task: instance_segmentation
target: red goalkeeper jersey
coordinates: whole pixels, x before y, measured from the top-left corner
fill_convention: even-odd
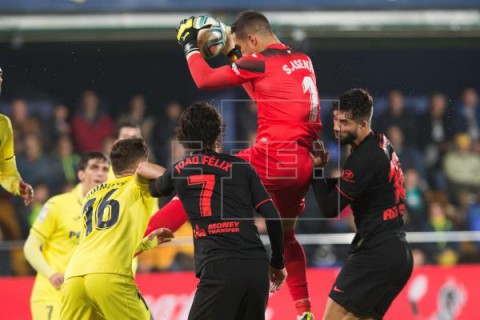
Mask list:
[[[311,60],[306,54],[295,51],[287,46],[279,43],[268,46],[263,52],[245,56],[228,66],[212,69],[204,60],[198,52],[191,54],[188,58],[188,64],[193,78],[198,87],[202,89],[215,89],[242,85],[252,99],[257,103],[258,111],[258,129],[256,147],[274,149],[291,149],[294,142],[311,150],[313,141],[318,138],[321,129],[319,97],[316,85],[316,78]]]

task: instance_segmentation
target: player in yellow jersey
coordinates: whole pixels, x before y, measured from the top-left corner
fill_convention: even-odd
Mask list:
[[[113,144],[121,140],[133,138],[142,138],[140,127],[134,123],[129,121],[123,121],[117,126],[116,133],[116,139]],[[138,259],[139,258],[135,257],[132,262],[132,268],[134,277],[138,267]],[[112,166],[110,166],[108,176],[108,180],[114,180],[115,176],[113,171]],[[151,214],[155,213],[158,209],[158,202],[155,198],[155,200],[150,200],[156,203],[153,207]]]
[[[51,320],[60,319],[60,314],[62,294],[59,290],[64,280],[64,273],[68,262],[78,244],[82,228],[82,204],[85,194],[94,187],[106,181],[110,162],[107,156],[100,152],[89,152],[82,156],[77,173],[80,183],[70,192],[55,196],[48,200],[33,225],[24,247],[25,257],[38,273],[36,278],[31,297],[31,311],[33,320]]]
[[[142,138],[141,130],[140,130],[139,126],[132,122],[128,121],[125,121],[120,123],[117,127],[116,132],[116,139],[114,143],[114,144],[119,141],[121,140],[135,138]],[[110,166],[108,178],[108,180],[112,180],[116,178],[115,177],[112,167]]]
[[[65,275],[65,283],[62,289],[64,295],[60,319],[76,320],[85,319],[119,319],[146,320],[151,319],[150,311],[140,294],[133,278],[132,267],[132,259],[141,244],[154,202],[149,192],[148,180],[144,180],[136,174],[137,167],[148,166],[154,171],[154,175],[163,174],[165,168],[146,163],[148,150],[142,138],[120,140],[114,144],[111,154],[112,165],[116,178],[92,189],[85,197],[83,211],[84,224],[80,244],[69,262]],[[163,228],[158,235],[160,244],[164,239],[172,238],[171,232]]]
[[[0,114],[0,183],[4,189],[11,193],[22,197],[26,206],[33,200],[33,188],[27,183],[23,181],[17,169],[14,152],[14,143],[12,126],[10,120],[7,116]],[[0,67],[0,95],[3,81],[3,72]]]
[[[14,195],[22,197],[25,205],[29,205],[33,199],[33,189],[30,184],[24,182],[21,177],[17,169],[14,152],[14,140],[12,126],[10,120],[7,116],[0,114],[0,185],[9,192]],[[21,231],[13,210],[8,210],[0,209],[0,227],[5,230],[10,230],[5,235],[5,240],[22,240]],[[12,270],[17,274],[26,274],[28,270],[20,248],[13,248],[10,252]],[[3,81],[3,72],[0,67],[0,95]],[[0,203],[3,207],[3,203]]]

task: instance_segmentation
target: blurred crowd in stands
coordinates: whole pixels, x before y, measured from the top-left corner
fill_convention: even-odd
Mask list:
[[[385,97],[375,97],[375,109],[373,128],[386,134],[394,146],[402,164],[407,198],[406,226],[408,231],[480,231],[480,103],[478,92],[473,88],[467,88],[456,97],[448,97],[438,91],[427,97],[410,97],[397,90],[391,92]],[[32,184],[35,190],[34,203],[28,207],[5,192],[0,191],[0,244],[5,240],[26,240],[30,226],[49,197],[69,190],[77,183],[76,168],[81,153],[98,149],[109,153],[116,134],[116,125],[127,120],[138,125],[150,148],[152,161],[166,166],[183,157],[183,149],[174,139],[174,129],[183,107],[174,101],[162,107],[148,108],[146,98],[140,94],[132,96],[124,108],[113,109],[103,105],[98,93],[86,90],[79,98],[79,105],[67,106],[61,103],[37,103],[19,98],[4,103],[0,111],[11,117],[15,138],[15,150],[18,168],[24,180]],[[480,262],[480,243],[439,241],[433,243],[413,244],[416,265],[427,264],[454,265],[460,263]],[[192,270],[193,247],[185,246],[156,249],[139,257],[139,271]],[[297,227],[299,232],[312,234],[354,232],[352,217],[347,207],[337,220],[318,219],[321,215],[311,192],[307,195],[305,212]],[[332,156],[325,171],[328,176],[339,176],[338,164],[348,156],[349,149],[339,147],[333,136],[331,113],[331,100],[322,99],[323,139]],[[308,265],[315,267],[341,265],[348,254],[348,245],[306,245]],[[256,129],[256,107],[254,103],[240,103],[235,109],[235,140],[254,142]],[[32,273],[21,255],[21,249],[4,250],[0,250],[0,274],[26,275]],[[191,236],[191,228],[187,225],[178,232],[177,236]],[[265,232],[265,224],[258,220],[259,232]]]

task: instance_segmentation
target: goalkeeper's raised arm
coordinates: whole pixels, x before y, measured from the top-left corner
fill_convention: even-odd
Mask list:
[[[253,49],[244,51],[245,57],[241,58],[240,42],[242,43],[240,39],[234,35],[234,29],[227,27],[225,28],[226,38],[226,44],[222,51],[223,54],[227,56],[233,64],[215,68],[211,68],[201,55],[197,40],[199,31],[209,27],[209,25],[200,25],[197,21],[197,17],[192,17],[182,20],[177,30],[177,41],[183,49],[186,57],[190,72],[195,83],[199,89],[218,89],[239,86],[255,79],[262,78],[265,74],[265,63],[261,54],[259,54],[267,45],[279,41],[273,33],[260,36],[254,40],[256,44]],[[243,47],[248,47],[244,43]]]

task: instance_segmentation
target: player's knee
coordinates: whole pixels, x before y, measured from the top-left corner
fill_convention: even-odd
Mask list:
[[[349,314],[348,310],[347,310],[330,298],[328,298],[327,304],[325,310],[323,318],[323,320],[332,320],[345,319],[345,317]]]

